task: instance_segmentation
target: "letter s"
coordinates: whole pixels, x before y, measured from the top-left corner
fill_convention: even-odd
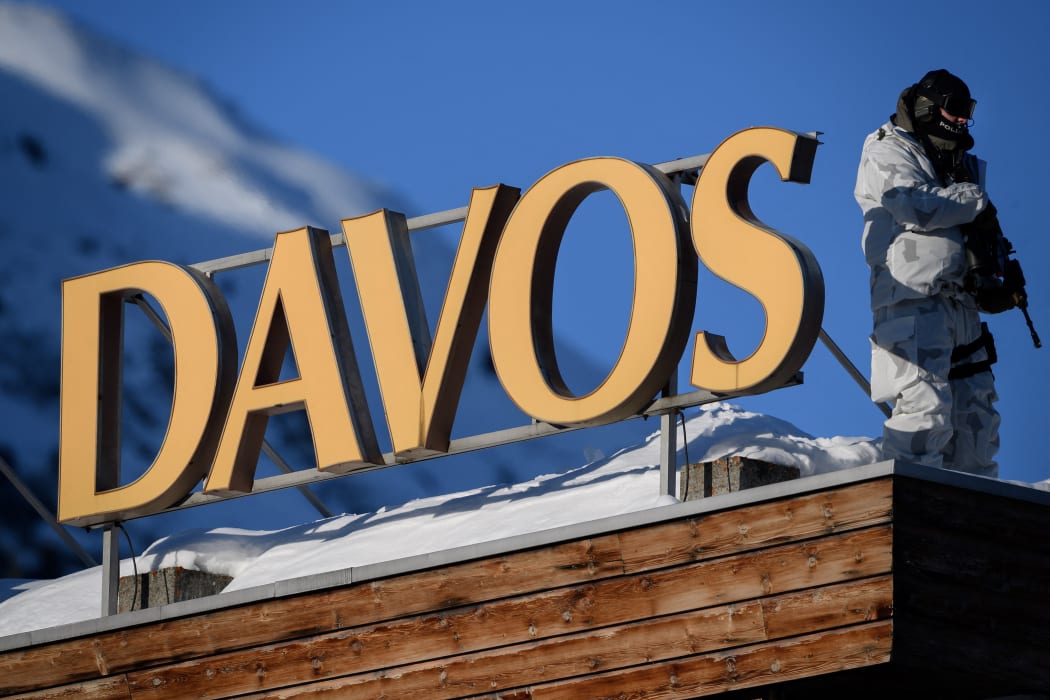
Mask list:
[[[752,211],[748,201],[748,187],[755,170],[768,160],[776,167],[782,180],[808,184],[818,142],[815,138],[780,129],[760,127],[743,130],[729,137],[714,151],[699,175],[692,202],[692,238],[698,255],[712,273],[758,298],[766,314],[766,328],[760,344],[750,356],[738,361],[728,350],[724,337],[701,331],[696,335],[690,383],[697,387],[714,392],[760,393],[777,388],[795,374],[808,357],[819,335],[824,310],[824,286],[822,273],[813,253],[802,243],[761,223]]]

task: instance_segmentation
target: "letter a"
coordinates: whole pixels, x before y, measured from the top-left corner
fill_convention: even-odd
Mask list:
[[[269,416],[295,410],[306,409],[319,470],[344,473],[363,465],[383,465],[361,382],[339,290],[328,232],[310,227],[277,235],[252,332],[213,467],[203,491],[210,493],[250,492],[254,473]],[[281,365],[289,344],[293,351],[300,376],[279,382]]]

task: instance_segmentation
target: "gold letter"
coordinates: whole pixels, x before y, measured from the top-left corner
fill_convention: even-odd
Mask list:
[[[474,190],[432,345],[404,215],[384,210],[342,222],[372,349],[394,452],[406,457],[447,451],[452,425],[486,300],[493,255],[503,226],[518,196],[518,189],[501,186]]]
[[[269,415],[305,409],[309,421],[318,469],[343,473],[363,464],[383,464],[361,384],[349,331],[339,291],[328,232],[312,227],[278,234],[252,331],[213,467],[204,489],[208,493],[248,492],[252,487],[254,472]],[[281,365],[289,343],[294,351],[299,377],[279,382]]]
[[[63,316],[61,417],[58,518],[80,526],[150,514],[180,501],[206,473],[211,463],[218,436],[216,420],[224,414],[232,391],[236,368],[236,346],[232,321],[222,295],[209,279],[194,270],[163,262],[143,262],[63,281]],[[154,296],[166,314],[173,341],[175,370],[171,414],[163,443],[151,466],[133,483],[119,487],[120,447],[120,394],[124,302],[140,293]]]
[[[699,176],[692,202],[692,232],[695,248],[706,266],[716,275],[757,297],[766,312],[766,328],[761,343],[749,357],[739,361],[729,352],[724,337],[703,332],[696,334],[691,380],[693,386],[715,392],[762,392],[778,388],[802,366],[816,342],[822,321],[824,302],[824,286],[821,270],[811,251],[802,243],[761,223],[752,212],[748,200],[748,187],[754,171],[767,160],[777,167],[782,180],[808,183],[818,142],[813,138],[774,128],[751,128],[731,136],[714,151]]]
[[[688,247],[683,201],[665,176],[650,167],[615,158],[595,158],[570,163],[547,174],[522,196],[507,225],[495,256],[489,302],[490,345],[494,364],[506,392],[527,415],[558,425],[598,425],[627,418],[645,407],[668,380],[687,342],[696,293],[697,260]],[[588,195],[607,188],[618,196],[628,216],[634,248],[635,266],[634,295],[627,336],[616,364],[599,387],[585,396],[575,397],[560,374],[555,355],[551,315],[555,264],[560,244],[571,215]]]

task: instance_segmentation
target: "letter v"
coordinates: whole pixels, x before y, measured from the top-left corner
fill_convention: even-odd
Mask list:
[[[486,301],[493,257],[502,231],[521,190],[503,185],[474,188],[432,344],[404,215],[386,210],[341,222],[372,350],[394,452],[399,457],[414,457],[447,451],[454,418]]]

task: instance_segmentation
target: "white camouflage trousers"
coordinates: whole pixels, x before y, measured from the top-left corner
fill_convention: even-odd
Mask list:
[[[952,359],[953,350],[977,340],[982,332],[979,314],[970,298],[942,294],[921,299],[902,301],[874,311],[874,331],[872,337],[871,388],[873,401],[888,401],[894,405],[892,416],[884,422],[883,457],[936,467],[941,467],[997,478],[999,468],[994,458],[998,450],[1000,417],[994,406],[997,399],[992,372],[988,370],[955,379],[948,378],[951,368],[988,360],[986,347],[979,347],[970,356]]]

